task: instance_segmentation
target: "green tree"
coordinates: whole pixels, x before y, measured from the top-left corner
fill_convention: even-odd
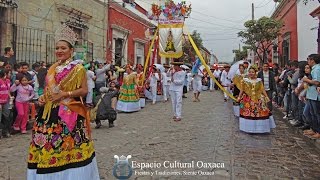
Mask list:
[[[183,50],[184,54],[182,58],[183,58],[184,62],[189,63],[193,61],[196,54],[194,49],[189,41],[188,36],[186,35],[184,36],[185,40],[183,46]],[[199,49],[203,47],[203,41],[201,37],[200,33],[199,33],[195,30],[194,30],[191,35],[192,38],[195,43]]]
[[[273,41],[280,35],[280,29],[282,28],[283,24],[281,21],[277,20],[267,17],[261,17],[260,19],[256,20],[250,20],[244,23],[244,25],[246,29],[238,33],[238,36],[242,38],[242,42],[250,46],[252,50],[253,50],[257,53],[259,58],[262,62],[266,62],[267,60],[267,53],[271,45],[273,45]],[[257,52],[262,52],[262,55],[261,55]]]
[[[313,0],[303,0],[304,4],[306,4],[311,1],[315,1]],[[317,1],[320,3],[320,0]]]
[[[242,50],[233,50],[233,53],[235,53],[235,61],[238,61],[246,58],[248,54],[247,55],[247,50],[251,48],[251,46],[244,46],[243,45]]]

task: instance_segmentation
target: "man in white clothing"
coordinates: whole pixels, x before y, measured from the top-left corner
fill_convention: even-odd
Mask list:
[[[156,103],[157,91],[157,81],[161,79],[159,79],[159,74],[157,72],[157,68],[155,67],[153,67],[152,71],[149,78],[150,86],[152,97],[152,104],[155,104]]]
[[[214,65],[214,70],[213,74],[216,80],[219,81],[220,81],[220,78],[221,72],[218,66],[219,65]],[[213,88],[217,90],[218,88],[215,84],[214,80],[213,82]]]
[[[199,96],[201,91],[202,91],[202,81],[203,73],[199,68],[197,74],[193,74],[193,89],[194,97],[193,101],[196,102],[200,102]]]
[[[170,66],[166,64],[164,64],[165,72],[162,72],[162,76],[160,77],[162,77],[163,93],[164,102],[167,102],[168,100],[169,93],[169,89],[171,82],[170,71],[169,73]]]
[[[228,76],[229,71],[230,69],[230,65],[225,65],[224,69],[225,68],[226,69],[222,72],[221,77],[221,83],[225,90],[229,92],[230,94],[231,92],[230,86],[231,84],[231,80]],[[229,98],[229,97],[225,92],[224,94],[224,101],[226,102]]]
[[[95,87],[95,82],[94,82],[96,78],[94,71],[94,66],[90,66],[90,67],[86,73],[87,75],[87,80],[88,92],[86,98],[86,105],[89,107],[93,107],[93,90]]]
[[[173,111],[174,116],[173,117],[174,121],[181,121],[182,105],[182,101],[183,87],[185,79],[186,73],[181,69],[180,65],[181,65],[184,63],[176,60],[170,64],[174,64],[173,71],[171,71],[171,84],[169,89],[170,91],[171,99],[172,103]]]

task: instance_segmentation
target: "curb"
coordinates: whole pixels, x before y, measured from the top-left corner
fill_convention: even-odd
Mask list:
[[[303,135],[303,130],[301,130],[291,125],[290,123],[287,119],[283,119],[282,116],[285,115],[280,109],[276,108],[273,105],[273,112],[274,110],[273,114],[277,115],[279,117],[280,121],[283,121],[289,128],[290,126],[290,130],[296,134],[300,135],[305,141],[309,143],[314,145],[319,151],[320,149],[320,139],[313,139],[306,137],[308,136]]]

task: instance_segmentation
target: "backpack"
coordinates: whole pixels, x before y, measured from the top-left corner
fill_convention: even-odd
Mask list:
[[[90,112],[90,118],[91,122],[94,122],[97,118],[97,113],[98,107],[101,102],[101,101],[105,95],[104,93],[99,100],[94,108],[91,108],[89,114]]]

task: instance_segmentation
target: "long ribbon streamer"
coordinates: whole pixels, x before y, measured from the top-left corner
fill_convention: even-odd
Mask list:
[[[205,68],[211,78],[212,78],[219,88],[231,98],[236,101],[236,98],[223,87],[221,85],[216,79],[209,68],[209,67],[206,63],[201,54],[198,48],[194,42],[189,32],[187,30],[187,33],[189,40],[193,47],[196,53],[200,59],[202,63],[202,64]]]

